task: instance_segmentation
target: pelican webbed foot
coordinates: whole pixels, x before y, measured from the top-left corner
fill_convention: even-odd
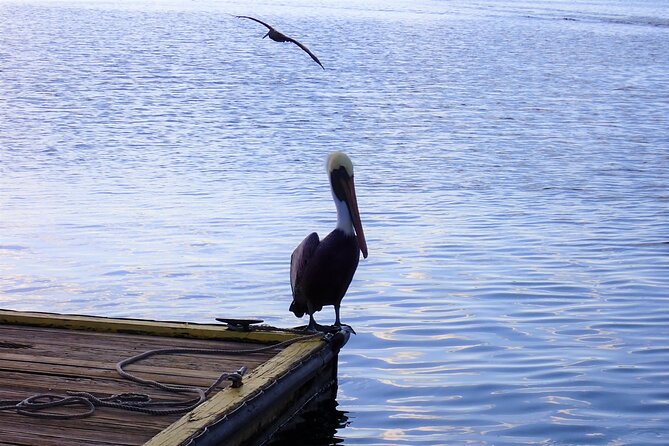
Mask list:
[[[306,327],[306,331],[315,332],[330,333],[334,333],[340,331],[340,327],[336,326],[332,326],[324,325],[319,324],[314,321],[312,325],[311,323]]]

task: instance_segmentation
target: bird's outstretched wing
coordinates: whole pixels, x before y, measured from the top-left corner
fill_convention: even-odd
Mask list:
[[[289,41],[295,44],[301,48],[304,51],[317,63],[321,66],[321,68],[325,69],[324,67],[319,60],[306,46],[294,39],[287,36],[286,36],[288,40]]]
[[[252,20],[263,25],[276,34],[280,35],[279,40],[275,37],[270,36],[273,40],[291,42],[295,44],[299,47],[311,57],[321,68],[325,69],[324,67],[317,57],[304,45],[298,41],[277,31],[277,30],[270,25],[260,20],[253,17],[247,16],[234,16],[237,18],[243,18]]]
[[[266,23],[258,19],[248,16],[234,16],[237,18],[244,18],[252,20],[261,24],[271,30],[274,29],[273,27]]]

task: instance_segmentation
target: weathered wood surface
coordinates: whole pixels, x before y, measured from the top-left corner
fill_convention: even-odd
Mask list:
[[[218,340],[192,339],[121,333],[71,330],[57,328],[5,325],[0,324],[0,399],[22,399],[37,393],[49,392],[63,395],[67,391],[86,391],[102,396],[125,392],[149,393],[155,399],[185,399],[191,396],[178,395],[140,385],[120,377],[114,368],[117,362],[148,350],[179,347],[244,349],[257,348],[258,344]],[[38,419],[19,415],[11,411],[0,411],[0,445],[42,445],[46,446],[95,445],[142,445],[174,422],[180,419],[181,415],[155,416],[99,407],[96,414],[86,419],[60,420]],[[175,355],[151,358],[129,366],[127,370],[141,377],[171,384],[206,387],[223,372],[233,372],[245,364],[250,372],[277,354],[276,349],[264,352],[233,356]]]

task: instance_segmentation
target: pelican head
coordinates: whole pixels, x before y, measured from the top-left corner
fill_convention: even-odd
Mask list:
[[[368,252],[365,238],[360,218],[354,184],[353,165],[349,157],[342,152],[333,152],[328,158],[327,165],[327,169],[330,179],[332,193],[337,209],[338,219],[337,228],[350,235],[356,235],[358,244],[364,258],[367,258]]]

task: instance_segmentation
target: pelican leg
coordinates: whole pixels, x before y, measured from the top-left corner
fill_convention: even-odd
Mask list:
[[[339,304],[335,304],[334,306],[335,312],[336,317],[334,325],[338,327],[342,326],[341,325],[340,318],[340,306]]]
[[[356,334],[355,330],[349,325],[347,324],[342,324],[340,321],[340,305],[334,305],[336,317],[335,324],[333,324],[337,327],[347,327],[354,334]]]
[[[312,332],[318,331],[319,324],[317,324],[313,316],[313,314],[309,314],[309,323],[305,330],[305,331]]]
[[[320,325],[316,323],[315,319],[313,315],[314,314],[314,310],[312,307],[311,302],[307,302],[307,312],[309,315],[309,323],[305,330],[309,332],[314,332],[319,330]]]

